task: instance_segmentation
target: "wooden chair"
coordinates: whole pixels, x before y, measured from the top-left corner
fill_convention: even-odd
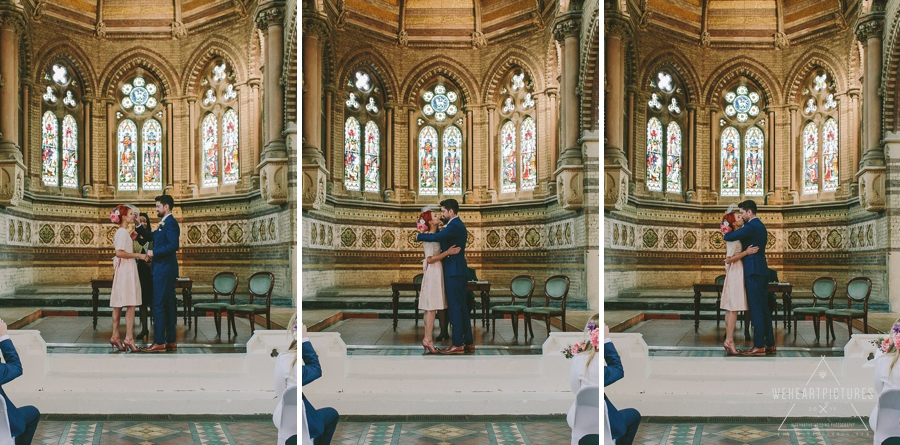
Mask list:
[[[197,334],[198,326],[198,316],[200,312],[207,313],[212,312],[217,333],[217,337],[221,337],[221,316],[225,313],[228,306],[235,304],[235,295],[239,280],[237,274],[233,272],[221,272],[216,274],[213,280],[214,300],[210,303],[197,303],[193,305],[194,324],[195,334]],[[219,296],[228,297],[228,302],[219,302]]]
[[[872,284],[871,279],[864,277],[857,277],[850,280],[847,285],[847,309],[830,309],[825,312],[827,326],[825,328],[830,330],[832,338],[836,338],[833,328],[833,322],[835,318],[847,320],[848,332],[852,337],[852,320],[858,318],[863,319],[863,329],[864,333],[868,333],[867,317],[868,307],[868,300],[871,292]],[[863,305],[863,309],[854,309],[850,306],[854,303]]]
[[[570,285],[570,281],[568,277],[564,275],[556,275],[548,278],[545,282],[545,305],[542,307],[530,307],[523,310],[526,328],[530,331],[531,337],[533,337],[533,329],[531,323],[531,317],[546,319],[547,335],[549,338],[551,326],[551,317],[556,316],[561,316],[562,322],[562,329],[565,333],[566,327],[565,317],[566,309],[566,300]],[[560,301],[562,307],[558,308],[550,306],[551,301]]]
[[[717,327],[718,328],[720,324],[721,310],[720,308],[721,304],[721,300],[722,292],[718,290],[717,295],[716,304],[715,302],[717,317],[716,315]],[[724,285],[726,275],[723,274],[716,277],[715,282],[716,285]]]
[[[237,332],[235,322],[235,315],[248,315],[251,328],[251,335],[253,335],[255,328],[255,314],[265,314],[266,318],[266,328],[270,330],[270,316],[271,296],[275,281],[274,276],[271,272],[258,272],[251,275],[248,284],[250,298],[248,304],[230,305],[226,307],[228,318],[228,322],[230,326],[228,333],[229,337],[231,329],[233,328],[237,337]],[[253,304],[255,298],[265,298],[265,305],[257,304]]]
[[[533,276],[529,275],[518,275],[511,280],[510,291],[512,298],[510,305],[501,305],[492,307],[492,337],[495,336],[496,326],[496,320],[498,313],[502,316],[505,314],[510,314],[512,319],[512,325],[515,339],[517,339],[518,332],[517,328],[519,315],[522,314],[525,308],[531,307],[531,300],[534,289],[535,280]],[[524,306],[515,304],[517,298],[526,299],[526,305]]]
[[[415,293],[415,298],[414,302],[415,310],[415,324],[417,327],[419,316],[419,306],[418,304],[420,296],[420,292],[418,289]],[[420,273],[413,278],[413,282],[417,284],[422,284],[424,274]]]
[[[812,286],[813,298],[812,306],[808,307],[799,307],[793,309],[794,338],[796,339],[799,328],[798,321],[798,317],[812,316],[816,342],[820,336],[820,318],[825,315],[826,311],[833,308],[833,299],[836,289],[836,280],[832,277],[820,277],[815,279]],[[826,343],[828,340],[828,330],[826,330]],[[827,307],[820,306],[820,303],[825,303]]]

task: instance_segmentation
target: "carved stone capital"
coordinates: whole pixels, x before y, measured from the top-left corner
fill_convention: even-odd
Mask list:
[[[855,31],[856,36],[858,40],[865,43],[868,39],[876,37],[881,37],[883,30],[883,23],[884,17],[883,13],[871,13],[859,18]]]
[[[709,32],[707,31],[703,31],[700,36],[699,41],[699,45],[704,48],[709,48],[711,45],[711,37]]]
[[[402,48],[407,47],[409,43],[409,38],[408,34],[405,30],[401,30],[398,34],[397,41],[397,45]]]
[[[627,202],[630,172],[623,165],[604,165],[605,182],[604,197],[604,210],[609,211],[618,210],[622,210]]]
[[[859,171],[856,175],[858,181],[858,185],[860,205],[867,211],[872,212],[879,212],[884,210],[886,201],[885,188],[885,167],[876,167],[868,166]]]
[[[608,37],[615,37],[624,40],[628,40],[632,37],[634,30],[633,22],[627,16],[620,14],[616,14],[610,15],[608,14],[605,19],[605,35]]]
[[[326,171],[319,164],[303,164],[302,168],[301,201],[302,208],[320,209],[324,205],[326,196]]]
[[[485,47],[488,43],[483,33],[479,31],[471,32],[472,40],[472,48],[479,49]]]
[[[553,35],[555,40],[562,41],[569,37],[578,37],[580,33],[580,21],[576,18],[569,19],[564,19],[557,22],[553,28]]]
[[[266,32],[270,26],[277,25],[283,25],[284,21],[284,12],[282,8],[274,7],[258,12],[256,19],[256,24],[258,28]]]
[[[288,202],[288,173],[289,167],[287,158],[269,158],[262,161],[258,167],[260,171],[260,190],[261,196],[269,205],[282,205]]]
[[[565,165],[553,172],[556,177],[556,190],[557,200],[560,206],[567,210],[579,210],[583,208],[584,202],[583,183],[584,179],[583,165]]]
[[[787,48],[790,46],[790,42],[786,34],[782,32],[776,32],[774,35],[774,47],[778,50]]]
[[[5,29],[12,29],[20,37],[24,35],[26,30],[25,19],[21,12],[17,11],[5,10],[0,17],[0,28]]]
[[[306,36],[313,37],[323,41],[329,36],[330,32],[329,27],[325,21],[316,16],[308,18],[304,18],[302,25],[302,33]],[[263,29],[267,31],[267,28]]]
[[[171,30],[171,35],[173,39],[177,39],[182,38],[187,36],[188,34],[187,30],[183,22],[175,21],[170,24]]]
[[[99,39],[105,39],[107,36],[106,27],[104,22],[102,21],[96,23],[94,32],[94,36]]]
[[[2,159],[0,162],[0,205],[5,206],[17,206],[22,200],[24,196],[24,186],[25,168],[21,160],[15,159]]]

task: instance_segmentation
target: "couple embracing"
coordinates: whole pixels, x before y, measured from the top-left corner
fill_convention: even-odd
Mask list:
[[[447,199],[440,202],[440,220],[434,211],[426,210],[420,214],[416,228],[423,233],[418,234],[416,240],[423,243],[426,258],[423,262],[423,276],[420,294],[419,308],[424,310],[425,332],[422,345],[427,353],[455,354],[474,353],[474,341],[470,324],[470,317],[466,306],[467,288],[467,264],[465,258],[465,250],[468,234],[465,226],[458,216],[460,204],[454,199]],[[448,309],[452,333],[452,348],[434,349],[433,330],[436,311]],[[446,328],[446,320],[442,319],[442,329]],[[441,219],[446,222],[441,230]]]
[[[767,231],[763,223],[756,217],[757,207],[753,200],[746,200],[736,205],[731,204],[723,217],[720,228],[726,242],[726,276],[722,291],[720,307],[726,310],[726,338],[724,345],[727,355],[763,356],[776,354],[772,317],[768,305],[768,269],[765,254],[767,239]],[[753,329],[753,348],[745,351],[739,351],[735,346],[733,337],[738,311],[749,310]]]

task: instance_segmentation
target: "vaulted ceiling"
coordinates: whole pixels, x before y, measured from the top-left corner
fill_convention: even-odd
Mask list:
[[[338,18],[339,26],[358,26],[390,40],[398,40],[402,30],[411,45],[443,45],[456,43],[469,44],[473,41],[473,33],[479,32],[489,41],[514,33],[535,31],[551,24],[556,0],[327,0],[327,5]]]
[[[643,27],[652,24],[663,26],[687,37],[699,40],[708,31],[709,44],[759,43],[774,44],[776,34],[782,33],[789,43],[835,29],[846,29],[854,23],[860,0],[629,0],[633,9],[641,16],[637,19]]]
[[[103,22],[106,34],[113,38],[116,34],[130,34],[152,33],[171,34],[173,22],[181,22],[187,30],[222,21],[232,19],[236,16],[245,17],[253,12],[257,0],[49,0],[21,0],[26,12],[34,21],[57,20],[94,32],[98,22]]]

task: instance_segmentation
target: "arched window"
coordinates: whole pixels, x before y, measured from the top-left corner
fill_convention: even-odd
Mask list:
[[[76,76],[71,72],[67,63],[60,61],[51,66],[49,71],[44,73],[41,106],[42,113],[41,124],[41,180],[44,186],[77,189],[79,182],[78,164],[79,158],[79,127],[83,120],[83,111],[81,101],[82,91],[80,83]]]
[[[721,171],[720,196],[727,197],[746,197],[764,196],[765,192],[765,132],[765,119],[761,117],[761,109],[764,105],[758,92],[747,85],[741,84],[727,91],[723,98],[722,106],[724,113],[718,122],[720,127]]]
[[[160,94],[156,82],[140,71],[135,77],[130,78],[119,86],[119,101],[120,109],[116,112],[117,126],[116,136],[117,142],[117,187],[119,191],[162,190],[162,158],[163,144],[162,140],[164,111],[158,110]]]
[[[500,126],[501,193],[510,193],[522,190],[533,190],[536,185],[536,150],[535,99],[533,95],[533,82],[523,70],[517,68],[511,70],[503,82],[499,97],[499,107],[501,118]]]
[[[458,117],[461,104],[457,92],[443,84],[439,84],[421,94],[423,102],[420,110],[422,114],[416,121],[421,128],[418,138],[419,150],[419,181],[418,194],[425,196],[450,195],[455,196],[462,195],[462,154],[463,134],[460,129],[464,123],[463,117]]]
[[[649,192],[683,193],[682,153],[683,145],[682,130],[685,126],[686,114],[683,109],[685,104],[683,91],[675,77],[669,73],[660,71],[650,83],[650,95],[647,104],[647,167],[646,185]],[[663,142],[663,128],[665,128],[665,146]]]
[[[213,60],[205,71],[198,89],[201,95],[199,100],[202,118],[200,126],[202,188],[210,188],[236,185],[240,178],[239,139],[239,119],[236,109],[239,105],[238,95],[234,84],[236,76],[230,64],[223,60]]]
[[[803,160],[801,175],[803,182],[803,194],[813,194],[836,191],[839,184],[839,146],[837,116],[838,118],[838,104],[834,97],[835,83],[825,71],[816,71],[811,74],[804,87],[801,106],[803,119],[807,120],[802,132],[802,156]]]
[[[355,191],[379,193],[381,189],[380,173],[381,157],[381,129],[384,125],[383,96],[378,80],[363,69],[352,74],[345,85],[344,107],[346,119],[344,126],[344,186],[349,191]]]

